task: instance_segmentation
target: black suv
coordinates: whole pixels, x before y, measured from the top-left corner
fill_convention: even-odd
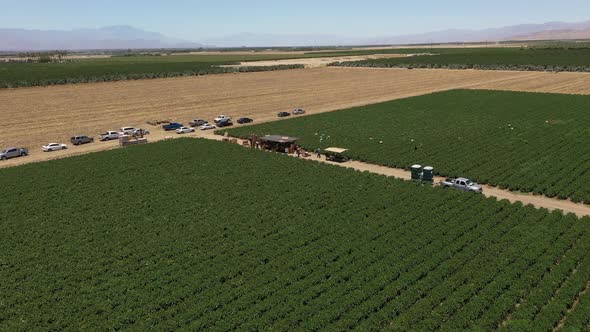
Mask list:
[[[237,121],[237,123],[242,124],[250,123],[253,122],[253,119],[249,118],[239,118]]]
[[[287,117],[291,115],[289,112],[279,112],[278,115],[278,117]]]
[[[223,119],[217,122],[217,127],[221,128],[222,127],[233,126],[231,119],[227,118],[225,119]]]

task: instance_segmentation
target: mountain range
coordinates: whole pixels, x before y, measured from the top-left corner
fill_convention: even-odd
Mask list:
[[[146,31],[129,26],[122,25],[93,29],[79,29],[67,31],[59,30],[36,30],[14,29],[0,29],[0,50],[7,51],[65,50],[92,50],[115,49],[137,49],[160,48],[196,48],[204,46],[200,44],[169,37],[159,33]]]
[[[208,44],[212,47],[267,47],[290,46],[364,45],[426,44],[433,43],[491,42],[514,40],[590,39],[590,21],[573,23],[561,22],[552,22],[541,24],[527,24],[480,30],[453,29],[419,34],[401,35],[385,35],[380,37],[368,38],[328,35],[289,35],[245,33],[206,39],[202,43],[169,37],[159,33],[146,31],[125,25],[105,27],[97,29],[53,30],[0,29],[0,51],[68,50],[182,48],[198,48]]]

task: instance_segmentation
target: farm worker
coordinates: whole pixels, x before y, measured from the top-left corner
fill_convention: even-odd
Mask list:
[[[298,146],[296,149],[297,158],[299,158],[301,154],[301,147]]]
[[[319,148],[317,148],[315,152],[316,152],[317,156],[317,158],[321,158],[321,149]]]

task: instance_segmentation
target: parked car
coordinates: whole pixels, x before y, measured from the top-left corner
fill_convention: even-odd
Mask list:
[[[99,140],[102,141],[115,140],[119,138],[119,133],[115,131],[108,131],[99,135]]]
[[[446,188],[453,188],[467,192],[471,192],[482,193],[483,189],[480,185],[466,178],[458,178],[454,179],[452,178],[448,178],[442,181],[441,180],[441,185]]]
[[[183,127],[183,125],[179,123],[173,122],[175,123],[166,124],[168,125],[163,125],[162,128],[166,131],[170,131],[175,130],[179,128]]]
[[[217,128],[215,125],[210,124],[206,124],[201,126],[198,128],[201,130],[209,130]]]
[[[80,136],[75,136],[70,138],[70,142],[74,145],[78,145],[90,143],[94,142],[94,138],[84,135],[78,135]]]
[[[20,148],[12,147],[0,151],[0,160],[6,160],[12,158],[26,156],[29,154],[28,149],[24,148]]]
[[[233,126],[233,122],[228,117],[217,122],[217,127],[224,127]]]
[[[292,113],[294,115],[300,115],[305,114],[305,110],[304,110],[300,108],[296,108],[298,109],[294,109]]]
[[[278,117],[287,117],[291,115],[289,112],[280,112],[276,115],[278,115]]]
[[[195,129],[191,127],[183,127],[176,129],[176,133],[178,134],[182,134],[195,132]]]
[[[121,127],[120,130],[120,135],[132,135],[133,133],[136,129],[135,127]]]
[[[238,124],[244,124],[253,122],[253,119],[245,117],[241,118],[240,117],[237,121]]]
[[[67,149],[67,145],[66,144],[56,143],[49,143],[46,145],[42,146],[43,153],[44,152],[49,152],[54,151]]]
[[[195,119],[188,122],[191,127],[196,127],[201,126],[208,123],[208,121],[201,119]]]
[[[231,117],[223,115],[220,115],[214,119],[214,122],[217,123],[222,120],[226,119],[230,119],[231,121]]]

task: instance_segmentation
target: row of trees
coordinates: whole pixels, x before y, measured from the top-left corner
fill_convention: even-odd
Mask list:
[[[0,319],[4,330],[68,330],[90,326],[112,330],[132,329],[241,330],[403,330],[430,331],[495,330],[513,314],[521,326],[535,326],[526,330],[547,331],[568,314],[556,309],[572,307],[588,280],[590,220],[492,199],[301,160],[212,141],[185,138],[66,159],[0,171],[2,219],[0,223]],[[580,302],[575,320],[583,324],[588,302]],[[189,183],[216,190],[195,190]],[[143,195],[128,195],[129,187]],[[219,210],[219,201],[232,202]]]
[[[65,57],[68,55],[68,51],[52,51],[48,52],[21,52],[16,54],[14,58],[9,60],[8,62],[15,62],[38,63],[47,63],[62,62],[66,61]]]
[[[447,64],[435,63],[400,63],[384,62],[362,61],[352,61],[350,62],[336,62],[329,64],[330,66],[351,67],[364,67],[383,68],[432,69],[468,69],[491,70],[522,71],[537,71],[560,72],[590,72],[590,66],[572,66],[550,65],[524,65],[520,64],[516,65],[504,64],[455,64],[451,63]]]

